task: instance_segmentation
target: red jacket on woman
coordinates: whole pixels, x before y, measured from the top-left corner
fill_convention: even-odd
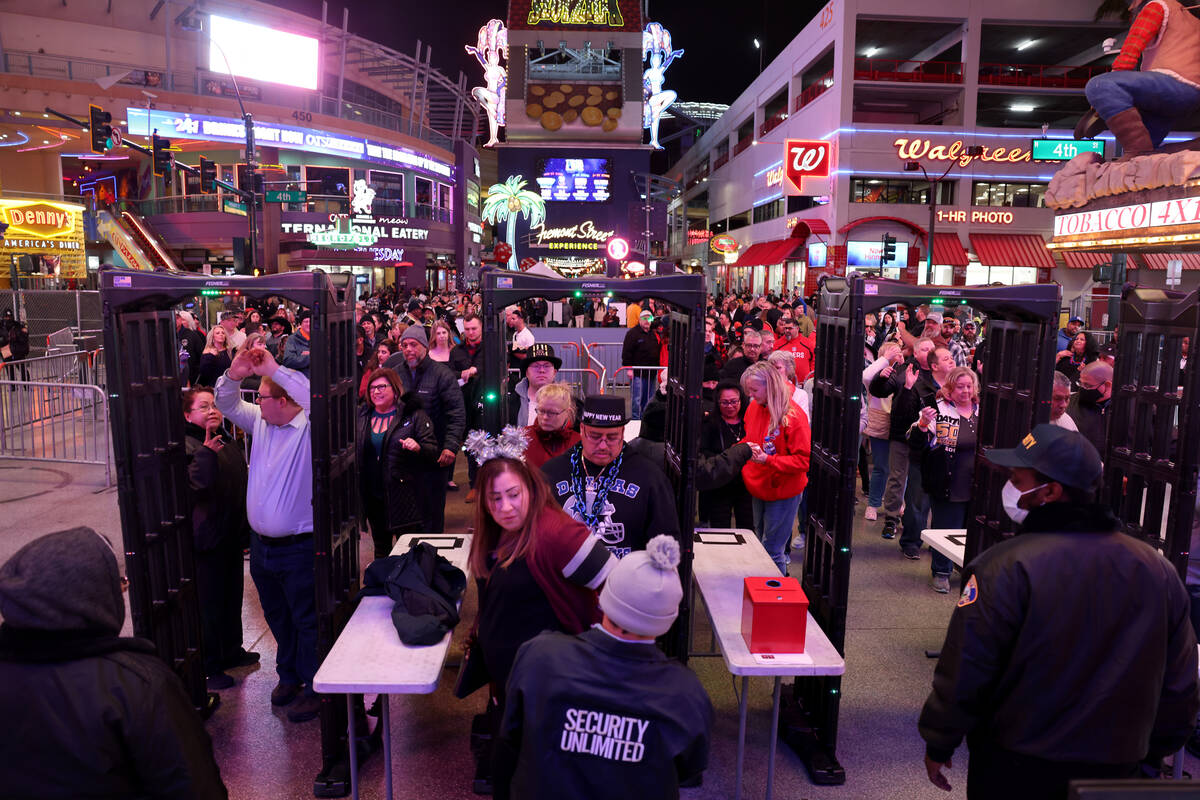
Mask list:
[[[768,455],[766,463],[748,462],[743,469],[742,478],[749,493],[755,498],[766,501],[787,499],[799,495],[806,488],[811,446],[811,432],[807,417],[794,401],[789,400],[789,407],[781,429],[774,437],[775,455]],[[744,416],[746,435],[742,441],[763,447],[769,432],[770,415],[766,407],[751,400]]]
[[[529,443],[524,458],[527,465],[534,470],[540,470],[543,464],[553,458],[566,452],[581,441],[580,433],[569,428],[565,427],[557,431],[547,433],[542,431],[536,424],[524,427]]]

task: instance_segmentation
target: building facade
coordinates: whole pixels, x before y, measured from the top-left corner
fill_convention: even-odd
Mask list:
[[[479,215],[480,167],[473,143],[481,123],[461,74],[455,83],[431,67],[428,47],[411,56],[348,33],[346,16],[339,26],[258,2],[208,2],[202,10],[147,0],[117,4],[56,4],[16,0],[0,9],[0,189],[4,196],[74,202],[84,207],[88,265],[140,261],[132,247],[159,254],[185,269],[219,272],[319,269],[353,272],[362,288],[386,285],[450,287],[476,276],[483,244]],[[221,188],[205,194],[197,176],[176,173],[169,183],[154,174],[150,158],[118,145],[103,154],[91,153],[89,133],[44,111],[48,107],[87,121],[91,104],[105,109],[121,139],[149,146],[153,133],[168,139],[176,163],[197,166],[202,157],[217,163],[217,178],[244,190],[250,186],[243,108],[253,116],[254,160],[263,182],[255,212],[236,194]],[[22,262],[44,275],[55,262],[32,246]],[[248,215],[256,214],[258,236],[251,242]]]
[[[689,229],[670,243],[686,262],[705,265],[712,287],[779,293],[798,286],[811,295],[820,275],[857,270],[911,282],[962,285],[1059,281],[1064,286],[1064,304],[1086,303],[1095,291],[1092,268],[1104,254],[1054,254],[1044,246],[1052,233],[1053,213],[1043,202],[1044,189],[1058,167],[1082,148],[1101,147],[1106,158],[1115,157],[1115,142],[1107,132],[1095,142],[1071,142],[1076,119],[1089,108],[1082,91],[1088,79],[1107,70],[1117,52],[1101,45],[1109,36],[1121,41],[1125,28],[1117,21],[1093,23],[1096,2],[1080,0],[1049,4],[1026,0],[944,2],[915,0],[900,7],[882,0],[832,0],[784,49],[668,174],[686,188],[672,212],[686,215]],[[1161,286],[1163,266],[1158,258],[1130,263],[1132,280]],[[884,236],[895,237],[894,252],[883,260]],[[934,229],[931,266],[928,262],[930,227]]]

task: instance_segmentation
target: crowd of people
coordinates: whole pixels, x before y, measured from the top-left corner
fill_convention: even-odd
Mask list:
[[[601,301],[530,301],[507,309],[510,428],[498,439],[482,433],[483,328],[478,294],[397,295],[392,288],[363,298],[355,309],[359,412],[356,442],[363,517],[378,559],[406,532],[441,532],[459,453],[465,451],[474,534],[469,559],[480,602],[464,656],[483,672],[488,693],[475,787],[502,797],[543,797],[600,782],[617,795],[677,796],[679,787],[697,782],[707,763],[713,705],[693,673],[666,658],[653,642],[674,624],[682,595],[676,497],[665,470],[667,329],[663,305],[647,299],[617,309]],[[1070,776],[1120,776],[1182,744],[1198,711],[1195,638],[1187,594],[1168,565],[1145,546],[1121,536],[1115,518],[1093,503],[1112,387],[1112,351],[1095,346],[1074,318],[1061,332],[1049,425],[1036,428],[1020,447],[987,455],[1011,473],[1003,508],[1022,529],[1047,535],[998,544],[969,568],[921,724],[929,781],[946,790],[952,752],[965,737],[972,754],[970,796],[1015,796],[1036,780],[1059,789]],[[269,301],[258,307],[224,309],[209,331],[185,310],[177,315],[198,595],[208,687],[220,691],[236,683],[224,670],[259,660],[242,646],[243,551],[277,649],[272,702],[297,724],[317,717],[320,704],[311,684],[317,668],[309,382],[311,323],[307,310]],[[753,529],[782,575],[802,548],[811,451],[812,377],[819,346],[815,309],[794,291],[791,296],[713,296],[705,313],[702,422],[696,479],[700,525]],[[919,561],[924,528],[964,528],[974,481],[987,321],[962,310],[900,306],[865,315],[859,457],[863,521]],[[12,571],[21,559],[42,569],[67,544],[99,583],[113,579],[112,554],[91,531],[38,545],[0,570],[0,668],[10,652],[44,654],[49,639],[12,626],[65,630],[92,625],[100,646],[85,640],[85,654],[146,650],[143,644],[114,644],[120,616],[101,603],[62,611],[13,605],[30,584]],[[1102,716],[1055,707],[1026,722],[1021,699],[1063,682],[1064,670],[1030,679],[1031,664],[1051,657],[1040,643],[1068,641],[1095,659],[1115,642],[1141,654],[1125,673],[1114,668],[1091,673],[1089,695],[1119,692],[1127,705],[1119,736],[1104,739]],[[625,326],[621,363],[633,369],[629,400],[616,393],[581,395],[561,380],[562,359],[537,334],[552,324]],[[1047,611],[1069,561],[1094,594],[1113,563],[1138,568],[1143,592],[1168,599],[1133,612],[1117,601],[1091,604],[1104,635],[1083,643]],[[183,769],[196,786],[220,784],[202,728],[182,710],[164,724],[176,772],[145,780],[178,788]],[[952,563],[933,551],[930,587],[949,593]],[[179,689],[159,679],[142,688],[177,704]],[[1070,742],[1087,740],[1103,759],[1084,765]],[[992,684],[1016,686],[1010,699],[972,695]],[[1099,548],[1083,560],[1070,547],[1082,535]],[[1163,641],[1157,650],[1133,639],[1153,629]],[[127,707],[119,712],[152,730],[155,723]],[[1122,688],[1132,684],[1163,687],[1159,694]],[[1015,569],[1040,576],[1036,582],[1014,580]],[[625,428],[636,419],[641,429],[628,441]],[[109,766],[109,780],[133,780]]]

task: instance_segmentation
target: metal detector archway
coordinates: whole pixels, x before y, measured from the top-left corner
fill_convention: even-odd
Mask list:
[[[315,562],[319,657],[325,657],[350,615],[359,580],[358,549],[358,495],[354,420],[356,411],[354,286],[349,275],[298,272],[258,277],[212,278],[208,276],[108,269],[101,271],[101,294],[119,504],[135,633],[154,642],[161,657],[178,673],[197,708],[207,704],[194,576],[190,496],[188,492],[179,360],[173,308],[189,297],[213,295],[259,298],[279,296],[311,309],[311,404]],[[348,791],[345,704],[336,696],[321,696],[322,767],[313,787],[318,796],[344,796]]]
[[[1190,350],[1185,367],[1181,367],[1182,339],[1188,336],[1194,349],[1200,335],[1200,291],[1183,292],[1127,286],[1122,296],[1112,395],[1108,411],[1102,499],[1124,524],[1125,532],[1154,546],[1170,560],[1182,578],[1186,577],[1200,466],[1200,367]]]
[[[667,401],[666,462],[664,468],[675,491],[681,539],[680,579],[684,587],[690,586],[692,549],[696,503],[695,473],[700,437],[704,318],[707,300],[703,275],[676,275],[629,279],[602,278],[560,279],[490,269],[481,274],[485,352],[483,375],[484,426],[489,432],[498,433],[507,417],[508,380],[504,320],[505,307],[533,297],[557,298],[598,297],[637,299],[648,297],[666,302],[670,307]],[[678,620],[664,640],[668,653],[686,661],[690,613],[689,593],[685,591]]]
[[[813,615],[838,651],[844,656],[857,471],[865,326],[864,315],[897,303],[913,307],[923,303],[950,308],[966,304],[989,314],[989,331],[978,359],[984,363],[973,498],[967,521],[967,560],[1011,532],[1011,524],[1000,508],[1000,492],[1008,472],[993,467],[981,456],[988,448],[1015,446],[1034,424],[1048,420],[1061,287],[1055,284],[992,288],[919,286],[854,274],[845,278],[827,276],[821,280],[814,379],[812,436],[803,585]],[[834,676],[795,681],[780,733],[803,760],[814,783],[841,784],[846,778],[835,754],[842,678]]]

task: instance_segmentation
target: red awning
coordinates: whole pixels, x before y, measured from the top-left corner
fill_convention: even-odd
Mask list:
[[[1180,254],[1158,253],[1141,253],[1136,256],[1143,261],[1148,269],[1159,270],[1166,270],[1168,260],[1179,259],[1183,261],[1182,269],[1187,270],[1200,270],[1200,253],[1184,253]]]
[[[797,219],[791,234],[791,238],[798,238],[803,239],[813,234],[828,235],[831,233],[828,223],[824,220],[819,218],[814,218],[810,219]]]
[[[788,238],[751,245],[731,266],[736,267],[747,267],[779,264],[791,257],[794,251],[803,244],[803,240],[795,238]]]
[[[1099,252],[1084,252],[1064,250],[1060,250],[1060,253],[1064,259],[1066,267],[1074,269],[1085,269],[1090,270],[1099,264],[1110,262],[1112,257],[1111,253]]]
[[[850,230],[861,225],[876,222],[894,222],[904,226],[923,237],[927,236],[926,230],[918,224],[904,218],[893,216],[870,216],[854,220],[840,227],[838,232],[844,234]]]
[[[933,263],[939,265],[946,265],[960,267],[968,266],[968,255],[957,233],[934,233]]]
[[[1031,267],[1053,269],[1055,264],[1042,236],[1034,234],[970,234],[970,241],[981,263],[986,266],[1000,266]]]

